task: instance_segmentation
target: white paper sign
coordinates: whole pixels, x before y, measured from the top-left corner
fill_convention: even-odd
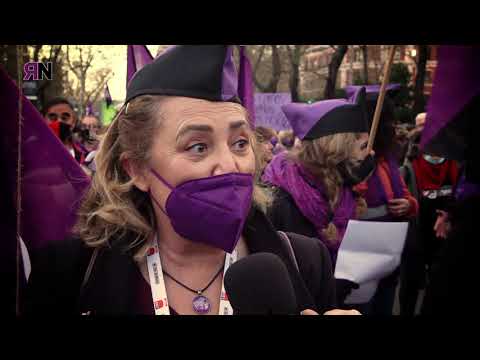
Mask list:
[[[348,304],[363,303],[368,302],[373,296],[380,280],[392,273],[399,265],[408,230],[408,222],[379,222],[350,220],[348,224],[346,232],[339,249],[335,270],[335,278],[349,280],[360,285],[359,289],[353,290],[344,302]]]

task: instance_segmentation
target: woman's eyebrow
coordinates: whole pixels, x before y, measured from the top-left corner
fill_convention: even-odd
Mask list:
[[[176,138],[178,141],[178,138],[182,136],[186,133],[190,131],[196,131],[213,132],[213,128],[209,125],[193,124],[192,125],[188,125],[182,128],[177,134]]]
[[[229,128],[232,130],[237,129],[243,126],[246,126],[247,124],[248,123],[244,120],[240,120],[238,121],[237,121],[230,123]]]

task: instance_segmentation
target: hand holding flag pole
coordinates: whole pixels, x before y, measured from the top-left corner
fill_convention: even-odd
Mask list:
[[[367,152],[370,153],[373,147],[376,134],[385,97],[389,80],[395,52],[397,46],[393,45],[390,49],[389,55],[386,65],[385,63],[384,74],[379,95],[376,106],[373,120],[369,138]]]

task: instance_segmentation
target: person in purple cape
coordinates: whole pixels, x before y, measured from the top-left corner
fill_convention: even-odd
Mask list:
[[[74,237],[50,249],[31,271],[26,313],[105,315],[149,314],[230,315],[233,311],[223,284],[224,274],[232,263],[251,254],[266,252],[276,255],[285,266],[296,297],[297,313],[342,314],[359,314],[354,311],[335,310],[335,289],[331,263],[326,247],[302,235],[278,233],[264,214],[267,198],[254,183],[258,173],[255,138],[246,110],[237,97],[238,79],[232,56],[234,46],[220,45],[196,46],[182,45],[171,48],[138,71],[128,84],[125,104],[102,139],[96,158],[96,171],[90,188],[81,206]]]
[[[362,194],[366,201],[368,207],[366,213],[361,216],[359,220],[393,222],[414,220],[418,214],[419,207],[416,199],[409,191],[400,172],[394,148],[395,131],[394,126],[394,104],[392,94],[387,92],[380,117],[373,149],[375,153],[376,169],[366,182],[358,185],[355,189]],[[400,269],[398,267],[392,274],[380,280],[376,293],[370,302],[359,306],[363,314],[380,315],[392,315],[394,300]],[[367,86],[367,111],[369,122],[373,120],[375,110],[379,93],[379,86]],[[351,96],[355,97],[357,92],[361,90],[363,86],[351,86],[348,88],[357,90]]]
[[[283,231],[289,231],[320,239],[329,250],[333,263],[335,263],[337,253],[349,220],[357,218],[366,207],[365,202],[352,191],[352,187],[367,178],[374,169],[374,160],[371,154],[367,154],[368,132],[368,124],[365,105],[365,93],[363,89],[354,101],[339,99],[321,101],[310,105],[293,103],[286,105],[282,108],[296,135],[302,142],[299,150],[289,154],[285,152],[276,156],[266,169],[262,181],[276,186],[276,193],[267,213],[276,229]]]

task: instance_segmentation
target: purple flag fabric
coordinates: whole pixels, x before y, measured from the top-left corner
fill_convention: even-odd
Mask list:
[[[93,106],[91,102],[90,101],[87,105],[86,110],[86,116],[92,116],[94,115]]]
[[[62,241],[69,233],[76,220],[76,212],[81,198],[89,185],[89,179],[60,141],[49,128],[44,120],[30,101],[23,97],[22,154],[21,211],[21,236],[30,254],[52,242]],[[16,141],[18,132],[18,100],[19,92],[17,87],[4,70],[0,68],[0,106],[1,160],[5,167],[5,172],[1,173],[9,184],[8,189],[13,189],[15,195],[16,173]]]
[[[278,131],[285,130],[291,130],[290,124],[282,110],[282,106],[291,102],[291,94],[289,93],[254,93],[255,107],[255,125],[267,127],[274,129]]]
[[[17,128],[12,127],[8,133],[5,130],[2,107],[0,107],[0,145],[0,180],[0,186],[2,190],[0,193],[0,231],[1,235],[0,248],[0,280],[2,284],[2,295],[0,298],[0,304],[3,314],[14,315],[16,310],[16,253],[17,249],[16,230],[16,188],[15,177],[17,169],[16,158],[17,160],[17,139],[18,137]]]
[[[145,45],[128,45],[127,52],[127,86],[130,81],[133,77],[135,73],[147,64],[151,63],[153,61],[153,57]]]
[[[254,91],[254,87],[252,75],[252,71],[251,64],[246,54],[245,46],[240,46],[240,58],[239,71],[238,90],[238,94],[241,101],[243,105],[247,110],[249,114],[250,120],[252,127],[255,127],[255,114]]]
[[[463,160],[465,156],[465,151],[467,144],[466,138],[469,132],[468,125],[471,120],[465,111],[480,94],[480,46],[440,46],[438,50],[438,63],[434,79],[432,91],[427,107],[426,123],[422,134],[420,147],[426,152],[456,160]],[[471,134],[477,136],[479,134]]]
[[[111,95],[109,91],[108,84],[106,84],[104,94],[105,101],[108,107],[109,106],[111,105],[113,101]]]

